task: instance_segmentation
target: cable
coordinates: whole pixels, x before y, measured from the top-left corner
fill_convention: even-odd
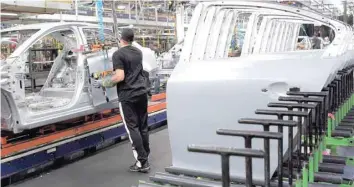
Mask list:
[[[103,4],[102,0],[97,0],[96,3],[97,9],[97,13],[99,29],[99,39],[100,39],[102,44],[104,44],[105,39],[104,35],[104,31],[103,14]],[[108,52],[104,50],[103,48],[102,53],[104,57],[104,70],[107,71],[108,69]],[[103,47],[104,49],[104,46]]]
[[[97,11],[98,22],[99,28],[99,38],[101,41],[103,43],[105,39],[104,36],[104,32],[103,15],[103,4],[102,0],[98,0],[96,1]]]

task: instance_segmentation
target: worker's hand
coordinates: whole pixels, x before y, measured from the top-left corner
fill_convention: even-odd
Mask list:
[[[102,85],[103,81],[101,80],[93,80],[92,85],[93,87],[98,88],[102,87]]]

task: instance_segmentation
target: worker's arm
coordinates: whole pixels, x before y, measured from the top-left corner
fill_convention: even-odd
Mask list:
[[[112,74],[114,75],[105,77],[103,81],[102,82],[102,86],[108,88],[114,87],[116,84],[124,80],[125,74],[124,75],[124,70],[122,69],[118,69]]]
[[[118,83],[124,80],[125,76],[124,70],[122,69],[119,69],[115,70],[115,71],[111,79],[112,81],[113,82]]]
[[[103,80],[102,85],[104,87],[109,88],[113,87],[118,83],[124,80],[125,76],[124,67],[124,57],[118,50],[118,52],[113,54],[112,59],[113,63],[113,67],[115,70],[112,75],[112,76],[107,77]]]

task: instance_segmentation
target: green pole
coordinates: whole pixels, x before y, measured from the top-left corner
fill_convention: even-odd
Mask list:
[[[322,138],[322,141],[320,143],[320,148],[318,153],[319,155],[319,162],[322,163],[323,159],[324,143],[325,145],[324,140],[326,138]]]
[[[296,179],[295,187],[302,187],[302,181],[300,175],[301,174],[297,174]]]
[[[305,162],[303,169],[302,185],[302,187],[308,187],[308,172],[307,165]]]
[[[314,160],[313,156],[310,156],[309,159],[309,169],[308,173],[309,177],[309,182],[314,182]]]
[[[320,148],[319,150],[320,146],[319,148],[315,149],[314,156],[314,172],[318,172],[319,162],[320,162],[319,159],[320,161],[319,154]]]

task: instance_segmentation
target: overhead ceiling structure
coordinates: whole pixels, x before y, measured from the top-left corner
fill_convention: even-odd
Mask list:
[[[66,10],[70,10],[74,8],[73,0],[36,0],[34,4],[33,1],[23,0],[1,0],[0,7],[1,5],[1,22],[6,21],[18,19],[20,17],[27,14],[51,14],[60,11]]]
[[[350,14],[354,14],[354,0],[351,0],[347,2],[348,9],[348,13]]]
[[[324,14],[329,15],[333,17],[337,17],[344,14],[344,8],[343,1],[339,0],[311,0],[311,7],[312,7],[318,10]]]
[[[50,22],[67,21],[65,22],[80,21],[90,23],[97,23],[96,8],[95,0],[41,0],[41,4],[31,5],[36,8],[35,11],[28,12],[29,14],[21,14],[13,15],[13,14],[2,17],[2,22],[9,24],[23,24],[41,22]],[[117,23],[121,26],[133,25],[141,27],[153,27],[170,28],[174,27],[173,13],[166,13],[167,0],[161,1],[139,0],[124,0],[122,1],[116,0]],[[113,0],[103,0],[104,14],[103,20],[105,24],[113,24],[114,22],[112,14],[112,4]],[[5,0],[4,5],[15,7],[22,3],[23,9],[30,4],[28,0],[21,0],[15,1]],[[68,6],[58,5],[54,6],[54,3],[63,3]],[[74,6],[77,1],[78,6]],[[54,9],[55,6],[58,9]],[[9,2],[8,5],[5,3]]]
[[[322,13],[328,16],[336,18],[343,15],[345,10],[344,8],[346,3],[346,10],[347,14],[353,14],[354,6],[354,0],[295,0],[297,1],[291,0],[279,0],[279,2],[290,2],[288,3],[295,2],[299,2],[305,6],[311,9]]]
[[[20,15],[16,13],[8,13],[4,12],[6,13],[1,12],[1,14],[0,12],[1,22],[8,21],[12,20],[19,19]]]

